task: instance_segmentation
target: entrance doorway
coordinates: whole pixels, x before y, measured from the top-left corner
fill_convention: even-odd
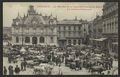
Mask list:
[[[37,37],[32,37],[32,44],[37,44]]]
[[[59,46],[61,47],[65,47],[66,45],[66,40],[59,40]]]

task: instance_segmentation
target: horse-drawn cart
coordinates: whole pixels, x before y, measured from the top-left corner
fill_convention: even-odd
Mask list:
[[[32,72],[36,75],[50,75],[52,72],[53,66],[52,66],[48,64],[41,64],[38,66],[34,66],[34,72]]]
[[[100,74],[104,71],[104,68],[101,66],[95,66],[91,67],[91,72],[93,75],[96,71],[99,75]]]
[[[27,67],[33,68],[33,66],[39,65],[39,62],[34,62],[33,60],[29,60],[28,62],[27,60]]]

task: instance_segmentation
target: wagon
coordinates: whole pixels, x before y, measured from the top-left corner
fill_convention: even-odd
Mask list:
[[[29,60],[28,62],[27,60],[27,67],[33,68],[33,66],[39,65],[39,62],[34,62],[33,60]]]
[[[52,66],[48,64],[43,63],[38,66],[34,66],[34,72],[32,72],[36,75],[48,75],[52,73],[53,66]]]
[[[92,74],[96,72],[99,74],[101,74],[105,69],[101,66],[92,66],[94,67],[90,67],[92,68],[90,69]]]
[[[70,65],[71,70],[72,69],[76,69],[76,63],[75,62],[71,62]]]

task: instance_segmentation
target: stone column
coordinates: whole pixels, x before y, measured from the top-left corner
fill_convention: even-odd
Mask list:
[[[73,45],[73,39],[71,39],[71,45]]]
[[[41,37],[37,36],[37,45],[39,45],[39,38]]]
[[[79,45],[78,42],[79,39],[76,39],[76,45]]]
[[[49,44],[48,40],[49,40],[48,36],[46,36],[45,39],[45,45],[48,45]]]
[[[66,41],[66,45],[68,45],[69,44],[67,38]]]
[[[81,40],[80,38],[81,42],[80,44],[82,44],[82,38]]]
[[[30,43],[32,46],[32,36],[30,36]]]

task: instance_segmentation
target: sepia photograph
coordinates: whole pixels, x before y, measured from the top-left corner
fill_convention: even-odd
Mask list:
[[[118,75],[118,2],[3,2],[3,75]]]

